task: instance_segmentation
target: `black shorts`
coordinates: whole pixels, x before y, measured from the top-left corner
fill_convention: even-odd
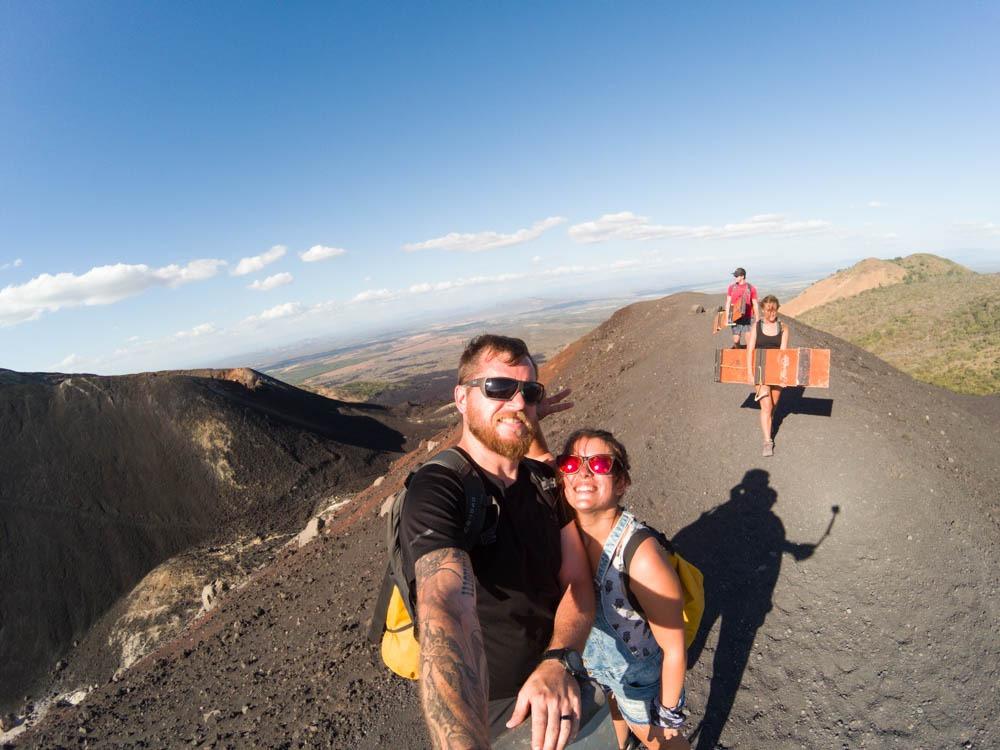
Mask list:
[[[610,717],[604,692],[592,681],[585,679],[579,681],[581,704],[580,730],[576,740],[583,739],[585,734],[592,735],[596,734],[596,725],[606,721],[610,725]],[[531,720],[530,715],[516,728],[507,730],[506,723],[512,715],[517,701],[517,696],[489,701],[488,707],[488,718],[491,743],[503,734],[508,732],[524,738],[523,746],[528,748],[531,729]],[[522,746],[517,741],[508,744],[512,747]],[[575,740],[570,746],[576,745]],[[504,742],[504,747],[509,743]]]

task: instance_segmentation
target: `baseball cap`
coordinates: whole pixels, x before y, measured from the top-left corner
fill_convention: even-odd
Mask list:
[[[735,277],[743,276],[744,277],[746,276],[746,272],[744,268],[738,267],[734,270],[734,271],[732,275]]]

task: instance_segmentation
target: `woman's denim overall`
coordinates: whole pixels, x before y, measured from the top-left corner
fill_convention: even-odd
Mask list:
[[[658,694],[661,678],[663,654],[653,638],[645,619],[633,609],[624,593],[623,568],[623,552],[628,539],[640,525],[629,512],[623,511],[604,546],[595,578],[596,618],[585,647],[583,658],[589,674],[608,692],[613,693],[621,713],[631,723],[644,726],[650,723],[650,703]]]

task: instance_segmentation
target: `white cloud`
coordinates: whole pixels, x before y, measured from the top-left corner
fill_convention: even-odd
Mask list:
[[[982,221],[978,222],[958,222],[956,226],[996,236],[1000,236],[1000,225],[990,221]]]
[[[84,361],[84,358],[79,356],[75,353],[71,353],[62,360],[54,365],[52,369],[59,371],[62,368],[70,368]]]
[[[427,249],[438,249],[454,251],[477,252],[524,243],[536,239],[547,230],[566,221],[564,217],[549,217],[535,223],[529,228],[521,229],[509,234],[487,231],[476,233],[461,233],[453,232],[444,236],[416,243],[403,244],[403,251],[410,252]]]
[[[167,280],[170,287],[175,287],[185,283],[204,280],[215,276],[221,266],[227,265],[225,261],[212,259],[202,259],[193,261],[182,267],[173,264],[158,270],[154,273]]]
[[[0,326],[8,326],[36,319],[46,312],[54,312],[64,308],[111,304],[158,286],[176,287],[186,283],[203,280],[214,276],[225,262],[221,260],[199,259],[182,266],[174,264],[157,269],[141,264],[135,265],[119,264],[95,267],[81,275],[70,273],[42,274],[21,285],[11,285],[0,290]]]
[[[503,283],[532,277],[537,274],[517,273],[511,273],[492,276],[482,275],[432,283],[424,283],[411,286],[408,291],[412,294],[422,294],[430,292],[441,292],[473,286]]]
[[[204,323],[185,331],[180,331],[174,334],[174,339],[194,338],[215,333],[218,331],[218,330],[213,323]]]
[[[597,220],[571,226],[567,232],[576,242],[593,243],[612,239],[645,240],[666,238],[729,239],[765,235],[777,235],[792,236],[829,230],[831,226],[829,222],[822,220],[791,221],[779,214],[766,214],[753,216],[744,221],[716,226],[710,225],[660,225],[650,223],[649,218],[628,211],[600,216]]]
[[[612,263],[610,267],[613,268],[627,268],[636,266],[640,264],[640,260],[630,259],[628,260],[619,260]]]
[[[13,261],[0,264],[0,271],[7,270],[11,268],[16,268],[20,267],[23,263],[22,258],[18,258]]]
[[[531,258],[531,263],[536,264],[541,263],[543,259],[542,256],[540,256],[536,255]]]
[[[286,254],[287,248],[282,245],[276,245],[267,251],[259,255],[242,258],[232,272],[232,275],[237,276],[245,275],[259,271],[268,265],[278,260]]]
[[[561,278],[572,275],[596,274],[608,274],[642,265],[645,262],[637,259],[622,259],[610,263],[590,265],[566,265],[528,272],[499,274],[491,276],[481,275],[431,283],[421,283],[410,286],[407,291],[413,295],[449,291],[474,286],[493,285],[525,280],[529,281],[542,278]]]
[[[248,320],[253,319],[263,321],[268,321],[275,320],[291,316],[299,313],[302,309],[301,303],[295,302],[291,302],[275,306],[264,311],[256,316],[251,316]]]
[[[873,208],[881,208],[886,207],[886,204],[880,201],[876,200],[868,201],[868,207]]]
[[[342,255],[348,252],[342,248],[319,245],[315,245],[299,255],[303,262],[315,262]]]
[[[357,303],[375,301],[384,301],[394,298],[396,294],[387,289],[382,289],[366,290],[356,295],[351,299],[351,303]]]
[[[248,289],[259,291],[269,291],[292,282],[293,278],[292,274],[287,272],[283,272],[268,277],[263,280],[256,280],[248,286]]]

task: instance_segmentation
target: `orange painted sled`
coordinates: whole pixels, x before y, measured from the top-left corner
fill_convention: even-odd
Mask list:
[[[733,324],[733,317],[734,309],[730,306],[730,314],[727,319],[725,309],[720,309],[712,316],[712,331],[713,335],[723,329]]]
[[[828,388],[830,373],[830,349],[795,348],[791,349],[759,349],[755,350],[754,381],[750,380],[747,371],[748,350],[744,349],[717,349],[715,361],[715,382],[783,386],[800,386]]]

